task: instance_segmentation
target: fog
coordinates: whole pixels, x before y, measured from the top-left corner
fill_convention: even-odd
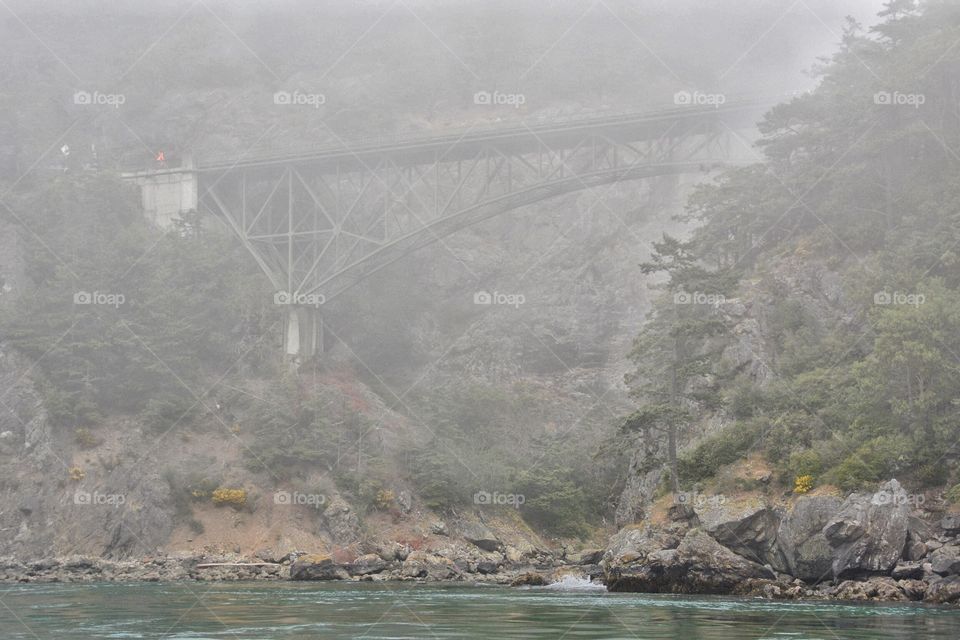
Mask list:
[[[613,637],[618,623],[589,614],[580,594],[625,607],[623,628],[673,638],[833,632],[838,637],[956,637],[958,618],[891,609],[876,626],[860,615],[755,612],[751,599],[960,603],[960,452],[957,447],[960,328],[956,166],[960,159],[960,5],[950,0],[177,0],[154,2],[0,0],[0,581],[12,583],[14,605],[0,609],[2,637],[96,637],[112,624],[147,637],[152,613],[174,634],[297,637],[355,637],[371,632],[393,637],[560,637],[588,619],[587,637]],[[460,609],[429,584],[502,586],[479,610]],[[317,611],[292,581],[320,581],[330,608]],[[85,583],[75,592],[30,590],[34,583]],[[387,608],[392,602],[417,619],[414,635]],[[536,594],[556,597],[556,611],[534,615]],[[652,600],[615,600],[604,591],[661,594]],[[132,583],[160,581],[167,590],[156,600]],[[710,617],[714,595],[731,596],[732,609]],[[688,613],[672,597],[693,595]]]

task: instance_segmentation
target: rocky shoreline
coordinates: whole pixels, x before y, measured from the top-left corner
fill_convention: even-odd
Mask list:
[[[544,585],[570,575],[601,581],[603,572],[599,564],[574,564],[563,562],[511,565],[494,560],[456,559],[430,552],[400,550],[404,560],[373,554],[362,555],[351,562],[335,562],[329,555],[293,553],[275,560],[256,557],[193,555],[171,555],[132,561],[116,561],[86,556],[79,556],[31,561],[20,561],[10,558],[0,558],[0,583],[48,583],[222,581],[262,580],[383,582],[390,581],[479,583],[506,585]],[[597,560],[603,551],[597,550],[591,553]]]
[[[664,523],[629,525],[612,537],[602,562],[605,583],[610,591],[628,591],[687,594],[698,593],[764,597],[774,599],[813,599],[866,600],[960,604],[960,516],[946,515],[931,523],[931,514],[917,508],[923,501],[907,492],[896,480],[889,480],[875,493],[855,493],[842,500],[832,495],[800,496],[785,506],[772,506],[761,499],[680,503],[670,506]]]
[[[268,580],[370,582],[404,581],[523,586],[544,586],[571,576],[604,585],[612,592],[730,595],[785,600],[825,600],[919,602],[935,604],[960,604],[960,515],[943,515],[935,524],[920,516],[909,496],[896,480],[890,480],[874,494],[855,493],[842,500],[832,496],[801,496],[786,508],[770,506],[761,501],[677,503],[670,507],[663,521],[631,524],[612,536],[606,549],[586,549],[574,554],[527,547],[520,549],[504,544],[482,524],[465,527],[464,539],[436,548],[415,549],[398,541],[374,546],[365,554],[344,558],[299,552],[277,555],[265,550],[251,557],[238,554],[180,554],[119,561],[82,556],[32,561],[0,558],[0,583],[225,581]]]

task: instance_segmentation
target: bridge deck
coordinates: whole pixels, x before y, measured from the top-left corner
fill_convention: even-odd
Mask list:
[[[762,113],[774,103],[770,100],[754,99],[728,103],[718,107],[681,106],[652,111],[568,119],[543,124],[496,126],[489,126],[425,135],[419,133],[389,138],[375,137],[343,141],[341,145],[314,148],[276,154],[257,154],[201,159],[194,170],[199,173],[216,174],[238,169],[269,168],[292,164],[326,165],[372,163],[377,158],[401,159],[403,164],[415,164],[420,161],[431,162],[441,155],[446,162],[472,158],[484,144],[495,143],[502,149],[513,147],[515,152],[534,151],[544,146],[557,151],[582,139],[584,133],[618,139],[648,139],[674,133],[681,136],[688,127],[719,120],[734,128],[755,122]],[[130,173],[130,177],[183,172],[173,169]]]

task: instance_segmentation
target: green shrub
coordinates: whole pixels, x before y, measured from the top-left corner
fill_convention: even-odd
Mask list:
[[[879,437],[868,441],[859,447],[828,474],[830,481],[842,489],[848,491],[859,489],[893,476],[903,469],[909,468],[912,448],[909,440],[901,436]]]
[[[952,504],[960,504],[960,484],[956,484],[946,491],[945,498]]]
[[[145,427],[154,433],[163,433],[179,425],[189,424],[201,404],[185,393],[166,392],[149,399],[141,415],[141,420]]]
[[[90,449],[99,446],[104,441],[97,436],[89,429],[85,427],[80,427],[75,430],[75,442],[83,449]]]
[[[721,466],[735,462],[756,444],[763,431],[763,422],[758,420],[736,422],[719,433],[708,438],[689,451],[683,453],[678,460],[679,477],[683,482],[696,482],[713,476]]]
[[[786,478],[794,478],[802,476],[817,476],[823,471],[824,463],[821,453],[813,448],[793,453],[790,457],[783,472],[782,476]]]
[[[922,464],[916,472],[916,478],[919,484],[924,487],[931,487],[940,486],[946,483],[949,478],[950,471],[946,464],[938,460],[939,461]]]
[[[810,446],[814,430],[812,426],[818,419],[804,412],[788,412],[777,417],[770,426],[763,437],[763,448],[768,459],[772,462],[777,463],[789,458],[792,453]]]
[[[585,514],[589,512],[585,494],[577,481],[567,470],[558,467],[537,469],[521,473],[511,485],[515,493],[524,496],[524,502],[520,508],[523,519],[533,526],[556,535],[582,537],[588,529]]]

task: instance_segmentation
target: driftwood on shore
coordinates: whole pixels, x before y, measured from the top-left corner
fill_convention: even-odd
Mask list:
[[[282,566],[281,564],[269,562],[249,562],[245,563],[241,562],[221,562],[217,563],[207,563],[197,564],[195,568],[199,569],[215,567],[241,567],[264,566]]]

